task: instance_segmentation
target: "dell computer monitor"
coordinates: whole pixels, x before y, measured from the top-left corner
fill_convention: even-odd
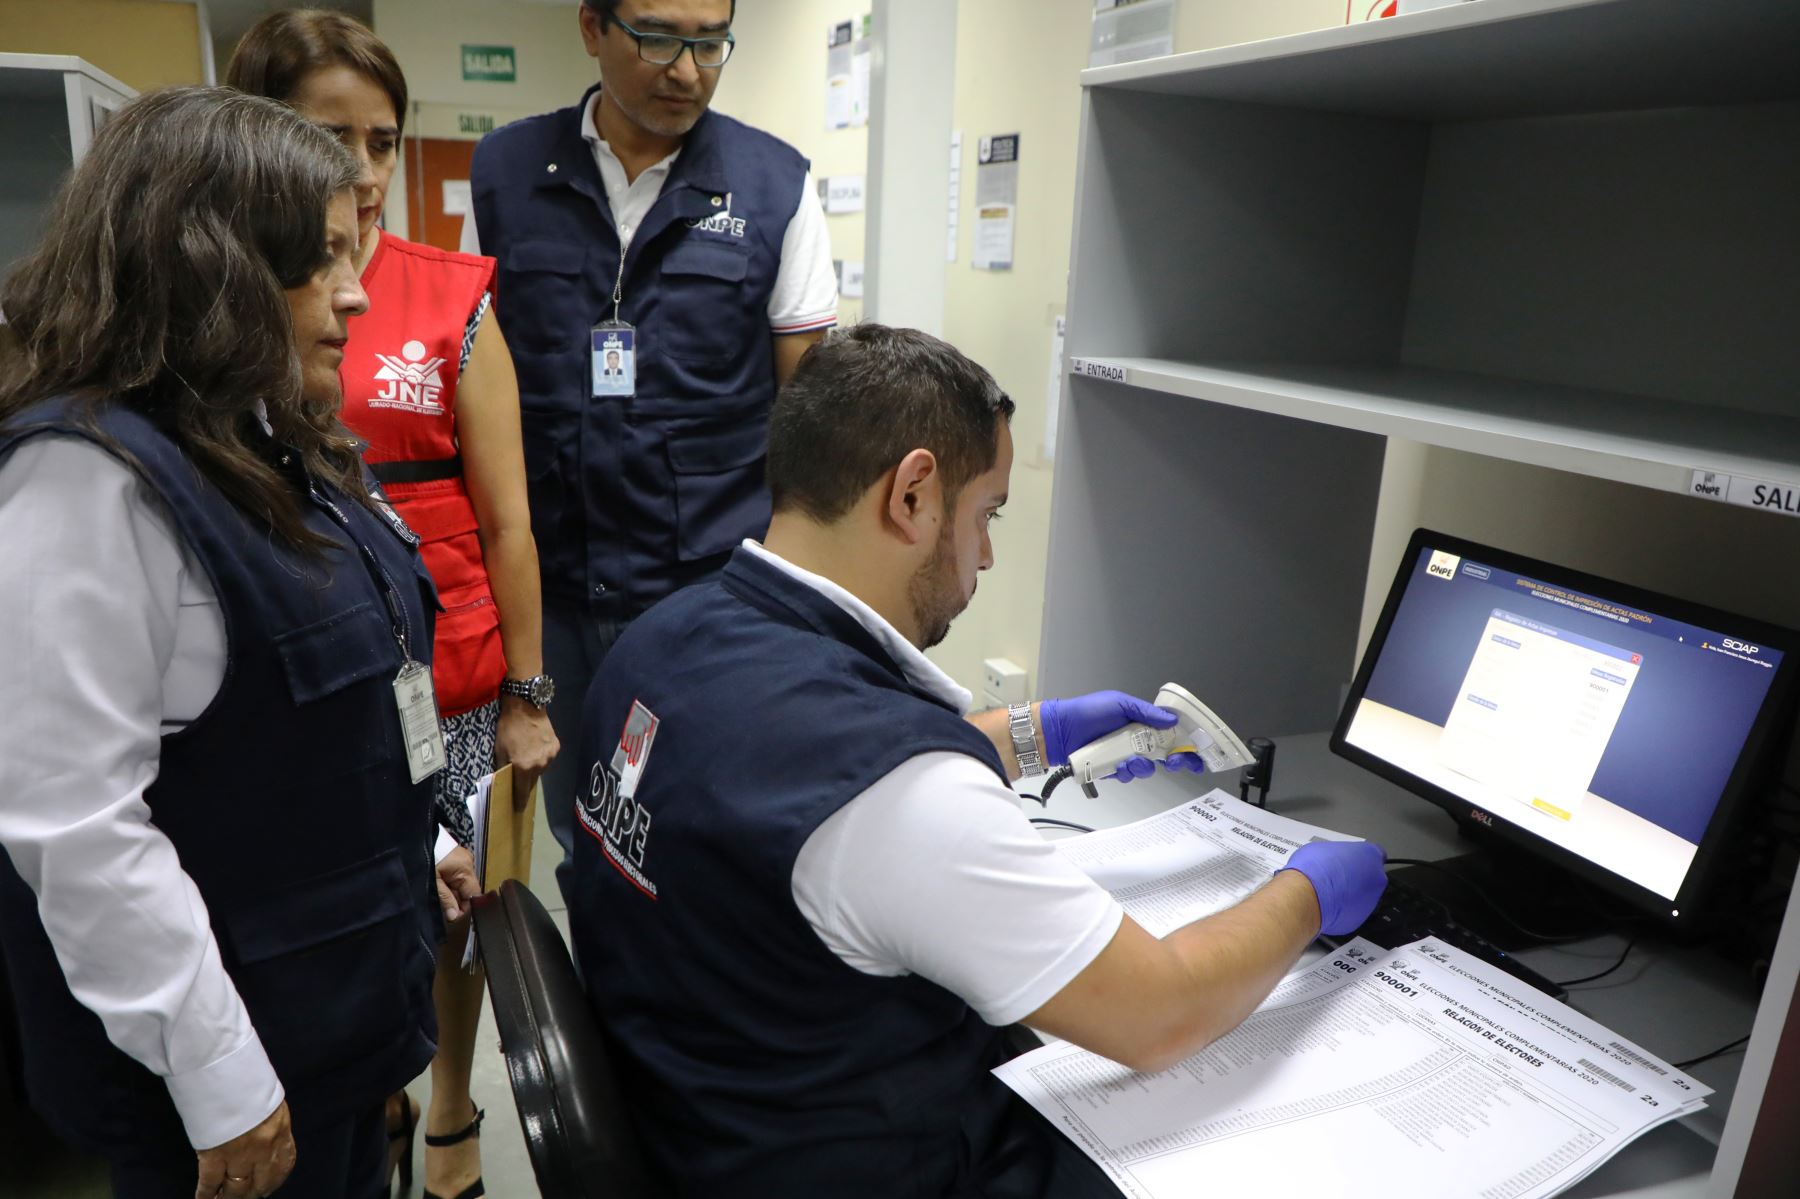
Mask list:
[[[1333,735],[1334,752],[1447,809],[1467,826],[1561,866],[1673,926],[1692,924],[1735,808],[1759,774],[1767,748],[1786,734],[1786,701],[1800,657],[1800,634],[1426,530],[1413,535]]]

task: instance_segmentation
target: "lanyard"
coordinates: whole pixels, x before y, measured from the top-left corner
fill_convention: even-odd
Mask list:
[[[622,282],[625,269],[625,259],[629,249],[630,241],[621,242],[619,269],[612,294],[614,309],[612,321],[615,325],[620,323],[620,316],[622,301]]]
[[[411,629],[404,603],[400,600],[398,589],[392,578],[371,549],[355,532],[350,520],[336,503],[309,480],[310,493],[313,499],[325,509],[358,549],[371,576],[379,585],[390,614],[393,632],[405,661],[413,661],[414,657],[410,650]]]

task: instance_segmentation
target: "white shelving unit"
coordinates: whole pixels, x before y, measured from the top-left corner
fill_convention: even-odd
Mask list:
[[[1800,519],[1697,498],[1696,471],[1800,488],[1800,9],[1792,0],[1479,0],[1400,18],[1086,72],[1062,410],[1041,663],[1044,695],[1185,681],[1243,733],[1315,738],[1333,723],[1352,670],[1371,577],[1382,592],[1394,566],[1376,533],[1402,518],[1558,561],[1570,531],[1507,526],[1505,493],[1475,513],[1437,497],[1396,516],[1395,450],[1455,451],[1591,499],[1557,521],[1629,548],[1576,565],[1781,623],[1800,623],[1800,589],[1748,602],[1731,575],[1800,569]],[[1800,1023],[1783,1039],[1800,969],[1800,917],[1790,913],[1741,1067],[1728,1066],[1700,1159],[1667,1170],[1668,1194],[1727,1194],[1768,1168],[1776,1129],[1800,1127],[1794,1098],[1763,1100],[1775,1063],[1800,1071]],[[1738,570],[1702,569],[1692,545],[1747,547]],[[1655,1179],[1657,1170],[1620,1158],[1580,1191],[1608,1195],[1603,1178]],[[1346,791],[1340,766],[1319,763],[1306,785]]]
[[[81,59],[70,56],[0,53],[0,114],[4,114],[0,144],[0,270],[26,252],[36,241],[44,210],[65,175],[85,154],[95,133],[110,115],[135,94],[132,89]]]

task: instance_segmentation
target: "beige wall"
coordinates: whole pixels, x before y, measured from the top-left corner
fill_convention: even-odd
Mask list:
[[[866,127],[830,130],[824,125],[828,28],[843,20],[859,21],[869,9],[868,0],[739,0],[733,27],[739,45],[723,74],[713,107],[785,140],[811,160],[814,178],[867,174],[868,140]],[[835,259],[863,260],[865,214],[828,215],[827,220]],[[846,324],[862,319],[861,300],[840,300],[840,320]]]
[[[164,0],[0,0],[0,52],[76,55],[140,92],[165,85],[203,83],[204,73],[197,11],[191,3],[171,3]]]
[[[1009,504],[994,533],[996,566],[983,577],[976,599],[932,657],[963,684],[978,692],[982,658],[1001,655],[1027,668],[1035,692],[1047,552],[1052,465],[1042,455],[1051,336],[1066,296],[1080,108],[1079,72],[1086,66],[1093,0],[962,0],[959,6],[955,124],[964,134],[960,259],[951,265],[946,295],[945,336],[988,368],[1020,407],[1013,424],[1016,453]],[[1343,0],[1182,0],[1176,21],[1176,51],[1186,52],[1343,24]],[[1014,269],[1004,272],[975,271],[969,264],[977,138],[985,134],[1021,133],[1020,194]]]

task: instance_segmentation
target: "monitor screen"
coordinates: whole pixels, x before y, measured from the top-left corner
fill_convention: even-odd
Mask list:
[[[1726,825],[1777,726],[1800,654],[1796,633],[1425,530],[1415,532],[1332,737],[1333,751],[1443,806],[1461,819],[1567,867],[1644,910],[1680,924],[1691,916]]]

